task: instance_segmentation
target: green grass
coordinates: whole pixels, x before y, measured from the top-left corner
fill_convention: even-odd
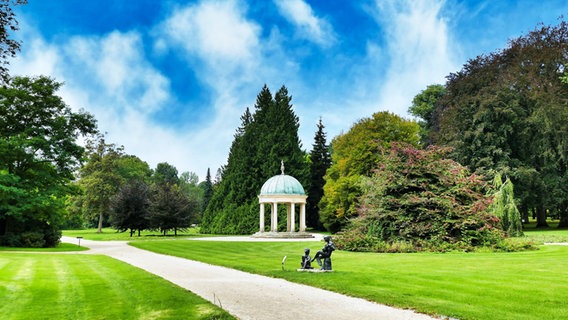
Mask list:
[[[77,255],[18,253],[6,253],[0,253],[0,301],[0,314],[2,319],[159,319],[233,319],[229,314],[203,299],[167,281],[124,263],[105,256],[93,255]]]
[[[514,253],[456,253],[438,254],[426,253],[404,254],[382,254],[336,251],[333,256],[334,273],[317,274],[296,272],[304,247],[311,247],[313,256],[323,243],[269,242],[264,243],[196,241],[155,241],[131,243],[136,247],[279,278],[326,289],[402,308],[409,308],[425,313],[455,317],[461,319],[568,319],[568,268],[568,247],[552,246],[541,247],[540,250]],[[288,256],[285,271],[280,268],[283,256]]]
[[[74,237],[82,237],[89,240],[99,240],[106,241],[115,240],[134,241],[143,240],[170,239],[190,237],[206,237],[212,235],[204,235],[199,233],[199,228],[192,228],[188,229],[183,232],[178,231],[177,237],[175,237],[173,231],[169,231],[166,236],[161,235],[159,231],[150,231],[146,230],[142,231],[139,238],[136,232],[131,238],[129,231],[123,232],[118,232],[114,229],[110,228],[103,228],[101,233],[97,233],[97,228],[92,229],[70,230],[65,230],[61,233],[65,236]]]
[[[557,229],[558,221],[551,220],[553,221],[548,221],[549,227],[547,228],[536,228],[536,222],[532,221],[528,223],[523,226],[524,230],[523,231],[526,237],[539,243],[567,242],[568,242],[568,229]]]
[[[60,243],[57,247],[53,248],[32,248],[10,247],[1,247],[0,245],[0,252],[3,251],[15,251],[36,252],[63,252],[80,251],[84,251],[89,249],[84,247],[79,247],[78,245],[74,244],[64,243]]]

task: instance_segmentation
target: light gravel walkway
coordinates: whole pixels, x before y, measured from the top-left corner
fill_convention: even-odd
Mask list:
[[[253,274],[176,257],[154,253],[130,246],[122,241],[97,241],[81,240],[81,245],[92,249],[83,253],[92,254],[103,254],[125,262],[154,274],[185,288],[221,307],[239,319],[283,320],[324,319],[393,319],[435,319],[409,310],[402,310],[320,289],[283,280]],[[77,243],[77,238],[62,237],[62,242]],[[240,236],[238,241],[245,241]]]

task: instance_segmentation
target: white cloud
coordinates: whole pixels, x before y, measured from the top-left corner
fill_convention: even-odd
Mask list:
[[[387,48],[390,60],[387,73],[383,83],[380,88],[379,104],[381,108],[391,110],[400,115],[404,115],[414,96],[431,84],[445,82],[445,76],[458,67],[456,56],[450,45],[450,33],[447,22],[440,13],[445,1],[426,2],[418,1],[381,1],[377,0],[374,15],[377,21],[385,29]]]
[[[143,113],[151,113],[161,108],[168,99],[169,91],[169,80],[149,64],[143,54],[143,48],[140,35],[134,32],[122,33],[115,31],[102,37],[73,37],[62,49],[62,53],[72,64],[69,68],[75,68],[74,74],[80,73],[83,79],[87,79],[91,84],[95,84],[103,90],[102,98],[111,97],[118,108],[131,108]]]
[[[324,19],[316,16],[310,6],[302,0],[274,0],[274,2],[278,8],[279,12],[291,23],[295,25],[298,29],[298,35],[323,46],[328,46],[334,43],[336,39],[333,29],[330,23]]]
[[[230,1],[213,1],[203,2],[183,8],[177,8],[173,13],[163,24],[162,29],[163,35],[167,36],[175,44],[180,46],[189,53],[198,55],[202,59],[214,63],[218,61],[238,63],[246,62],[255,57],[258,46],[258,35],[261,29],[258,25],[245,19],[243,15],[243,5],[235,0]]]

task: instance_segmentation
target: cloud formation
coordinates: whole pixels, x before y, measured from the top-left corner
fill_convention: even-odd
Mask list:
[[[302,0],[274,0],[275,3],[280,13],[291,23],[297,28],[298,37],[304,38],[323,46],[328,46],[333,44],[337,40],[330,23],[324,19],[317,17],[308,3]]]
[[[379,25],[383,26],[386,36],[387,49],[390,56],[390,62],[384,81],[380,90],[379,102],[381,109],[393,110],[400,115],[405,115],[413,97],[429,85],[437,83],[445,84],[445,76],[458,68],[456,53],[457,48],[450,46],[451,35],[445,18],[442,14],[444,1],[425,2],[408,0],[404,1],[375,1],[376,6],[373,15]]]
[[[361,118],[381,110],[388,110],[404,116],[414,96],[430,84],[443,83],[447,74],[456,71],[467,58],[460,50],[478,50],[479,45],[488,44],[483,50],[491,52],[496,43],[505,43],[508,33],[495,40],[502,29],[488,23],[493,32],[488,41],[477,26],[492,21],[494,13],[503,11],[491,2],[480,5],[438,0],[428,2],[407,0],[383,0],[334,3],[300,0],[249,1],[245,0],[171,0],[164,4],[152,3],[152,9],[161,8],[150,19],[140,20],[135,16],[126,15],[123,6],[109,7],[104,27],[89,16],[73,20],[73,24],[50,16],[45,9],[54,7],[41,1],[30,3],[19,18],[21,29],[18,33],[23,41],[22,51],[10,67],[14,74],[48,75],[65,84],[59,93],[73,109],[84,108],[95,115],[103,132],[108,132],[107,140],[125,146],[126,152],[136,155],[153,167],[160,162],[169,162],[181,171],[193,171],[203,178],[208,167],[214,173],[226,160],[235,130],[246,107],[253,107],[257,94],[265,83],[274,93],[285,84],[293,98],[292,102],[301,124],[299,134],[305,149],[310,149],[318,120],[322,117],[330,140]],[[552,1],[541,9],[556,18],[566,8],[562,1]],[[514,13],[501,13],[502,17],[526,15],[528,5],[523,5]],[[60,4],[58,10],[74,10],[73,6]],[[522,18],[528,29],[535,25],[528,18]]]

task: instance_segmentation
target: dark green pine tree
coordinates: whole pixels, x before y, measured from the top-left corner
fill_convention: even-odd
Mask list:
[[[208,167],[205,181],[201,184],[201,187],[203,191],[203,198],[201,208],[201,212],[205,212],[209,203],[210,202],[213,195],[214,190],[213,189],[213,184],[211,179],[210,168],[209,169]]]
[[[310,182],[308,191],[307,206],[306,210],[307,212],[306,220],[307,226],[315,229],[322,230],[324,229],[319,217],[319,203],[323,195],[323,189],[325,182],[324,177],[328,168],[331,166],[331,160],[330,149],[326,142],[326,133],[322,130],[325,128],[320,117],[319,123],[317,125],[318,130],[315,134],[313,148],[310,154]]]
[[[281,159],[286,163],[286,173],[294,176],[303,183],[307,181],[307,166],[298,135],[299,121],[292,109],[291,100],[285,87],[280,88],[274,99],[266,84],[257,96],[253,114],[247,109],[241,118],[242,124],[237,130],[233,143],[230,150],[227,164],[224,168],[222,178],[203,217],[202,226],[202,232],[233,234],[245,234],[257,231],[258,225],[258,201],[257,197],[264,182],[271,177],[279,173]]]

